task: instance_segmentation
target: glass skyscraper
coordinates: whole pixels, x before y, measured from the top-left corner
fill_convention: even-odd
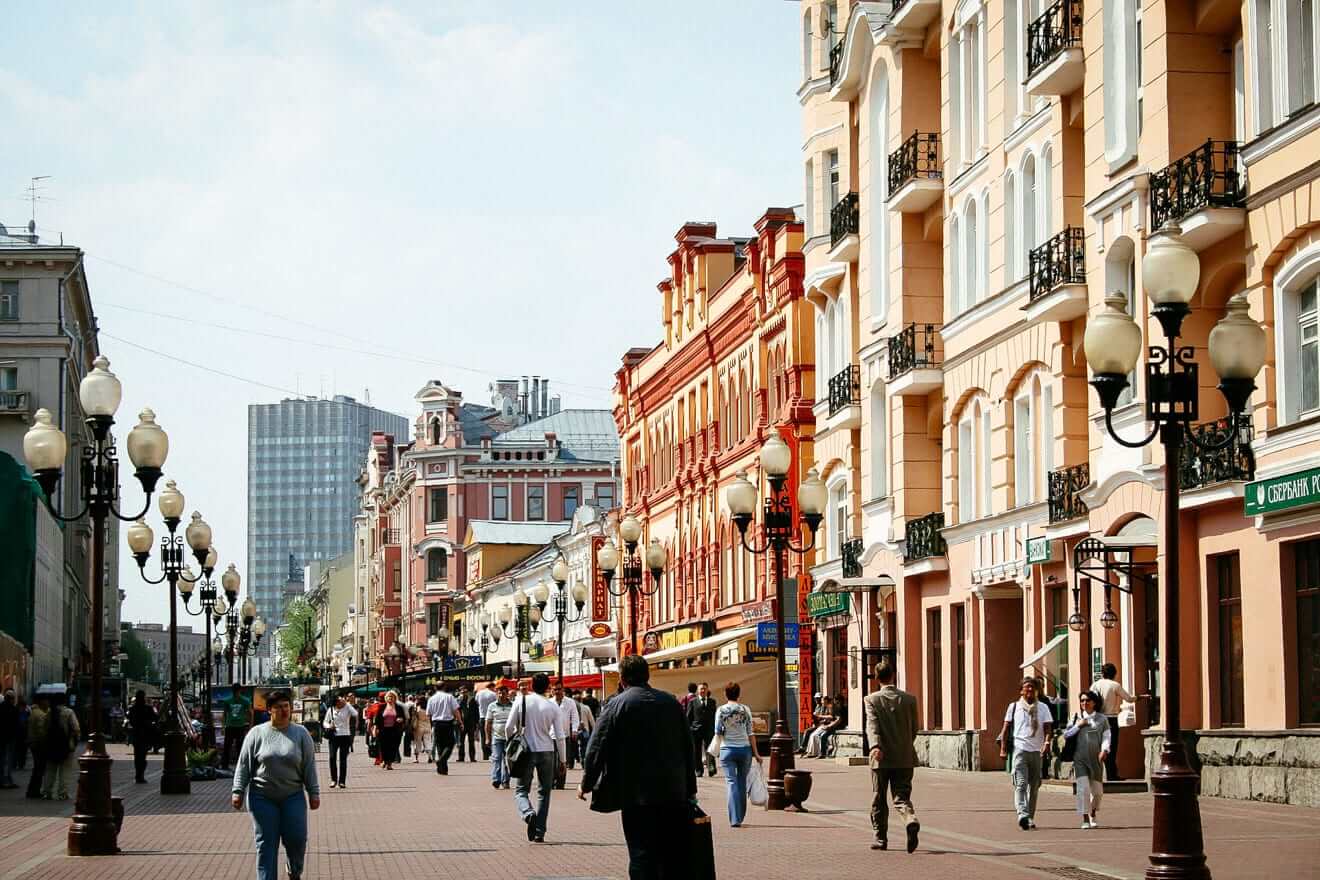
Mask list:
[[[352,549],[353,519],[359,508],[358,476],[364,466],[372,432],[387,432],[405,443],[410,434],[406,418],[362,404],[349,397],[337,395],[332,399],[286,399],[276,404],[249,404],[248,447],[248,554],[246,584],[262,616],[273,627],[281,623],[285,586],[294,577],[301,579],[301,568],[313,560],[328,561]]]

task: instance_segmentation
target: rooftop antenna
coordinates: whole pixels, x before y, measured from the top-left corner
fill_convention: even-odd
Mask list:
[[[55,201],[54,199],[42,194],[43,185],[41,181],[52,179],[52,175],[41,175],[31,177],[29,186],[26,190],[26,197],[30,203],[30,221],[28,226],[30,234],[35,234],[35,214],[37,202]]]

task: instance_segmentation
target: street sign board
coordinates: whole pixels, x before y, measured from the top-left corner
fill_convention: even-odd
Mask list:
[[[1320,467],[1248,483],[1244,491],[1245,515],[1252,516],[1320,503]]]
[[[758,648],[775,648],[777,641],[777,622],[766,622],[757,624],[757,642]],[[784,626],[786,648],[797,648],[799,643],[799,624],[786,622]]]
[[[1052,543],[1048,538],[1041,536],[1026,539],[1026,563],[1035,564],[1051,561],[1052,557]]]
[[[806,595],[806,602],[809,615],[813,618],[817,618],[835,614],[844,614],[848,613],[849,593],[828,593],[814,592]]]

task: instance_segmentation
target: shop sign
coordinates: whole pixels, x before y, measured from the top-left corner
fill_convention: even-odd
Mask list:
[[[557,639],[549,639],[541,643],[541,649],[542,657],[552,657],[557,656]]]
[[[481,656],[477,655],[446,655],[443,660],[443,669],[447,671],[468,669],[482,666],[483,662]]]
[[[757,646],[762,649],[772,649],[776,647],[778,634],[776,621],[767,623],[758,623],[757,628]],[[785,648],[797,648],[799,644],[799,623],[786,623],[784,624]]]
[[[703,629],[701,625],[696,625],[675,628],[660,634],[660,649],[668,649],[691,643],[703,637]]]
[[[1308,470],[1248,483],[1245,489],[1245,516],[1252,516],[1320,503],[1320,468],[1313,468]]]
[[[747,605],[742,608],[742,620],[745,625],[775,618],[775,610],[774,599]]]
[[[785,648],[785,672],[789,674],[795,674],[799,672],[800,653],[798,648]]]
[[[608,623],[598,622],[591,624],[588,628],[588,634],[593,638],[602,638],[608,636],[612,633],[612,629]]]
[[[658,635],[653,632],[647,632],[643,638],[642,649],[643,653],[651,653],[659,649],[660,645],[660,640]]]
[[[806,595],[806,604],[809,615],[813,618],[817,618],[835,614],[847,614],[849,604],[849,593],[823,593],[815,592]]]
[[[1051,561],[1052,557],[1052,542],[1047,538],[1042,536],[1026,539],[1026,564],[1038,564]]]
[[[609,606],[609,594],[607,582],[597,562],[597,554],[604,545],[606,538],[602,535],[598,535],[591,538],[591,560],[592,580],[591,603],[591,621],[606,621],[610,619]]]

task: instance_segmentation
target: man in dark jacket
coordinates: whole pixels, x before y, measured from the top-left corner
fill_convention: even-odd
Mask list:
[[[128,713],[129,722],[133,731],[133,741],[135,776],[135,783],[143,784],[147,782],[145,776],[147,761],[147,754],[156,739],[156,732],[159,720],[155,709],[146,702],[145,691],[138,689]]]
[[[480,735],[479,705],[470,687],[466,684],[461,687],[458,700],[459,712],[462,724],[458,739],[458,762],[464,762],[465,756],[473,763],[477,762],[477,745]]]
[[[669,694],[649,687],[649,668],[644,657],[630,654],[620,660],[620,679],[627,689],[603,706],[583,762],[584,775],[578,791],[580,800],[592,793],[591,808],[602,813],[622,809],[622,824],[630,856],[629,880],[666,880],[690,877],[685,827],[689,819],[688,802],[696,797],[694,752],[687,723],[679,703]]]
[[[871,746],[870,759],[874,794],[871,815],[875,836],[872,849],[887,850],[888,810],[885,789],[891,790],[895,809],[905,822],[907,853],[913,852],[918,844],[919,825],[911,799],[913,772],[916,763],[915,742],[918,729],[916,698],[894,686],[894,667],[883,661],[876,666],[875,677],[881,686],[878,691],[867,696],[864,701],[867,732]]]
[[[706,750],[714,736],[715,715],[717,707],[711,695],[708,683],[701,682],[697,696],[689,702],[686,708],[686,718],[691,736],[694,753],[695,772],[699,777],[704,766],[710,777],[715,775],[715,759]]]

